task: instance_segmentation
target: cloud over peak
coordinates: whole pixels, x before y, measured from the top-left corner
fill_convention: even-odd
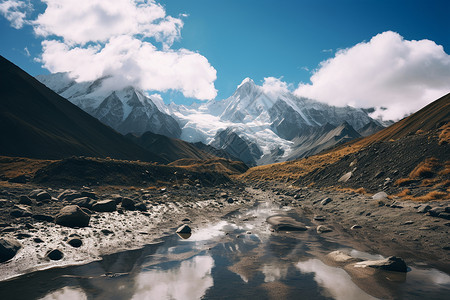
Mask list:
[[[216,98],[217,92],[213,84],[216,79],[216,71],[204,56],[196,52],[185,49],[172,49],[173,43],[181,37],[181,30],[184,24],[182,19],[167,15],[164,7],[153,0],[117,0],[113,1],[95,0],[40,0],[48,6],[35,20],[26,20],[26,23],[32,25],[35,33],[44,38],[42,42],[42,56],[38,59],[50,72],[67,72],[78,81],[91,81],[103,77],[108,77],[103,82],[105,88],[117,89],[131,85],[145,90],[163,92],[170,90],[176,90],[182,92],[184,96],[204,100]],[[0,10],[4,15],[25,8],[23,1],[11,0],[1,4]],[[23,19],[19,29],[24,23],[25,13],[15,19]],[[161,48],[156,46],[161,42]]]
[[[296,95],[316,99],[334,105],[343,106],[347,105],[366,108],[373,107],[377,109],[373,116],[388,119],[398,119],[421,108],[436,99],[450,92],[450,56],[444,52],[443,47],[430,40],[408,41],[397,33],[391,31],[387,31],[373,37],[370,41],[360,43],[350,48],[339,50],[334,57],[320,63],[318,68],[311,77],[311,84],[300,84],[295,92]],[[388,109],[382,111],[381,106]]]

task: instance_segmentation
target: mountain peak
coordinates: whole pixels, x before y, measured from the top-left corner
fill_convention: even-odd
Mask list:
[[[243,86],[246,85],[255,85],[254,81],[251,78],[247,77],[241,82],[242,83],[238,85],[237,89],[238,89]]]

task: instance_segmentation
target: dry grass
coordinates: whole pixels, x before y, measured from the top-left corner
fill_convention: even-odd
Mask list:
[[[353,144],[339,147],[330,151],[306,158],[298,160],[268,165],[254,167],[250,169],[245,173],[237,177],[237,179],[246,180],[254,180],[267,181],[271,180],[278,181],[285,181],[286,179],[295,180],[308,174],[316,169],[321,169],[339,160],[346,155],[359,151],[364,146],[360,144],[356,145]]]
[[[409,175],[409,178],[429,178],[433,177],[436,173],[435,174],[435,169],[440,166],[440,165],[439,161],[435,158],[431,157],[433,158],[428,158],[423,162],[418,165]]]
[[[408,196],[411,195],[411,191],[409,189],[405,189],[403,190],[399,193],[395,195],[395,196],[403,198]]]
[[[414,182],[415,182],[415,180],[408,178],[401,178],[395,181],[395,185],[400,186],[405,186],[410,184]]]
[[[22,175],[26,175],[33,176],[36,171],[54,162],[54,160],[43,160],[26,158],[16,157],[10,157],[0,156],[0,175],[1,175],[7,178],[13,178]]]
[[[450,123],[448,123],[441,127],[442,130],[440,134],[439,135],[439,145],[441,145],[445,143],[450,143]]]
[[[442,176],[445,176],[450,174],[450,161],[446,161],[444,167],[438,174]]]
[[[340,191],[348,193],[352,193],[352,192],[360,194],[368,194],[367,190],[365,188],[361,187],[357,189],[348,188],[334,187],[334,186],[330,188],[333,190]]]

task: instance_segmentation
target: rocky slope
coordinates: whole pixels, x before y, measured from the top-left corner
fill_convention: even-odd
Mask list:
[[[128,87],[118,90],[104,87],[102,84],[106,78],[101,78],[93,82],[84,82],[78,83],[72,79],[65,73],[58,73],[47,75],[40,75],[35,78],[53,90],[102,122],[123,134],[131,133],[142,134],[148,131],[176,138],[180,136],[181,130],[177,122],[170,116],[164,112],[164,104],[156,97],[151,97],[145,94],[144,92],[132,87]]]
[[[121,135],[57,94],[4,58],[0,56],[0,155],[54,159],[77,155],[120,158],[125,159],[163,162],[166,160],[158,155],[147,151],[131,142]]]

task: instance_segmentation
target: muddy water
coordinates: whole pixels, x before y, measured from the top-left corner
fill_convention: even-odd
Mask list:
[[[376,253],[364,253],[337,243],[316,233],[314,227],[304,232],[274,233],[265,221],[267,217],[278,214],[290,216],[308,225],[308,221],[288,210],[263,203],[246,212],[236,212],[228,215],[220,222],[193,228],[193,234],[185,240],[178,235],[168,236],[159,242],[140,249],[106,256],[100,261],[84,265],[36,272],[0,284],[0,299],[219,299],[405,299],[446,299],[450,293],[450,276],[418,262],[409,265],[410,271],[405,274],[392,272],[356,269],[330,264],[324,256],[331,251],[340,250],[358,259],[379,259],[384,258]]]

